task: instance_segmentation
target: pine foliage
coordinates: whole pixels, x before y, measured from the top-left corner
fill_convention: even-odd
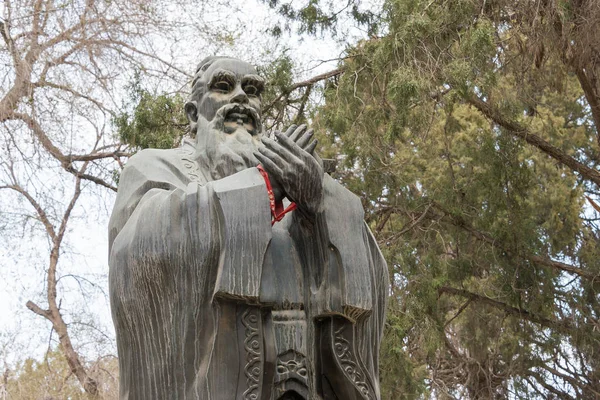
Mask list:
[[[600,398],[600,254],[597,204],[600,193],[599,155],[600,91],[600,6],[593,0],[566,1],[386,0],[380,13],[379,30],[369,27],[371,37],[351,47],[340,66],[345,71],[338,79],[330,81],[325,92],[326,104],[316,115],[326,155],[342,154],[336,177],[362,198],[370,224],[388,261],[392,282],[390,307],[382,351],[381,374],[384,399],[420,398]]]

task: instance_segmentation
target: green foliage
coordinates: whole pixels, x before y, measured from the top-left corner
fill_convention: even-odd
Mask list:
[[[588,74],[597,73],[592,57],[600,47],[598,15],[586,2],[537,5],[521,2],[387,0],[384,5],[386,35],[361,42],[349,49],[343,65],[346,73],[326,90],[326,104],[315,116],[326,155],[344,154],[336,177],[362,197],[368,219],[387,259],[393,284],[381,362],[382,391],[385,399],[429,397],[500,398],[565,397],[592,398],[600,393],[600,366],[595,355],[600,345],[600,288],[595,277],[600,271],[600,238],[596,216],[585,203],[585,195],[597,198],[598,185],[563,162],[566,156],[593,169],[598,169],[598,133],[579,67],[584,65]],[[527,140],[512,128],[517,124],[531,136],[555,146],[553,154]],[[563,265],[575,267],[580,274],[565,272]]]
[[[287,93],[294,80],[294,63],[290,56],[285,52],[271,62],[257,66],[258,73],[265,78],[268,83],[262,95],[263,113],[263,118],[266,122],[267,129],[276,125],[280,125],[289,118],[286,115],[287,98],[281,95]]]
[[[133,106],[133,111],[124,111],[117,115],[113,120],[120,141],[129,145],[136,149],[155,148],[165,149],[177,147],[188,126],[184,111],[185,101],[180,94],[171,95],[167,94],[154,95],[139,86],[139,75],[136,75],[136,79],[130,88],[131,102]]]
[[[30,358],[18,363],[14,370],[7,370],[4,375],[7,400],[68,399],[70,400],[89,399],[88,395],[83,391],[77,379],[72,373],[65,358],[64,354],[59,347],[48,352],[42,361],[37,361]],[[99,383],[100,394],[105,398],[116,398],[118,394],[118,380],[116,376],[117,366],[117,360],[112,357],[97,361],[90,369],[90,373]]]
[[[275,57],[271,54],[265,55],[268,62],[257,66],[258,73],[268,81],[262,96],[262,105],[264,128],[266,132],[270,132],[274,129],[286,129],[289,125],[305,123],[312,114],[315,107],[312,94],[317,93],[321,90],[320,84],[295,87],[296,71],[297,67],[287,50]]]
[[[283,2],[276,0],[270,0],[269,5],[274,8],[283,16],[289,20],[296,20],[300,22],[299,33],[317,34],[317,29],[327,29],[332,27],[332,25],[335,21],[335,16],[329,15],[319,6],[318,0],[311,0],[297,8],[293,7],[292,2]]]
[[[338,34],[338,26],[353,22],[367,30],[369,35],[374,35],[378,32],[381,20],[379,15],[371,10],[361,7],[361,2],[356,0],[350,0],[342,2],[330,0],[329,1],[309,0],[303,2],[278,0],[262,0],[286,19],[286,23],[282,26],[278,24],[269,29],[272,35],[279,37],[285,32],[292,32],[291,21],[296,24],[295,29],[298,34],[322,35],[326,32],[335,36]]]

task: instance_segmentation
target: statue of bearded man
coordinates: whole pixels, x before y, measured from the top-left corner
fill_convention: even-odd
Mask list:
[[[364,220],[360,200],[322,171],[321,163],[314,151],[316,144],[306,126],[293,126],[268,138],[263,131],[260,116],[264,81],[250,64],[231,58],[213,57],[205,59],[198,67],[186,110],[195,138],[172,150],[144,149],[131,158],[122,172],[116,202],[110,222],[110,300],[117,338],[120,372],[120,399],[125,400],[175,399],[227,400],[240,399],[266,400],[289,399],[380,399],[378,376],[378,351],[384,323],[388,281],[386,264]]]

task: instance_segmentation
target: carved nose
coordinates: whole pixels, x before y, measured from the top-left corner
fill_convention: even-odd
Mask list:
[[[234,93],[231,99],[232,104],[233,103],[237,103],[244,104],[248,103],[248,97],[247,95],[242,88],[238,87],[236,91]]]

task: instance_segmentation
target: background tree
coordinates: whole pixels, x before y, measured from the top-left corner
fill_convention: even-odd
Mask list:
[[[57,366],[55,372],[65,375],[65,384],[75,378],[89,396],[101,398],[104,391],[96,357],[114,349],[112,335],[99,322],[90,303],[106,285],[106,271],[85,271],[85,258],[74,253],[75,242],[83,240],[71,230],[100,214],[105,190],[116,191],[115,171],[136,148],[121,143],[112,130],[112,123],[118,115],[124,85],[133,78],[135,71],[144,71],[144,79],[157,87],[183,86],[190,76],[177,66],[183,53],[178,40],[211,43],[203,49],[209,53],[228,40],[228,27],[217,20],[203,1],[172,4],[177,7],[186,6],[187,20],[158,1],[93,0],[61,2],[50,0],[5,0],[1,6],[0,35],[1,84],[0,89],[0,175],[2,246],[10,250],[2,262],[2,275],[12,285],[43,286],[41,295],[23,299],[28,309],[49,323],[58,340],[58,347],[51,340],[49,347],[58,349],[48,354],[46,364]],[[42,374],[42,365],[29,360],[15,371],[18,387],[26,377]],[[19,269],[26,261],[33,263],[26,269],[38,275],[20,276]],[[205,21],[210,18],[219,28],[219,34],[213,34]],[[65,361],[69,374],[62,366]],[[219,6],[215,0],[210,6]]]
[[[7,395],[1,399],[37,400],[66,399],[81,400],[89,398],[87,394],[81,390],[81,386],[76,376],[72,373],[63,351],[58,348],[46,353],[43,360],[39,361],[31,358],[26,359],[18,364],[14,369],[5,371],[3,385]],[[98,390],[102,397],[116,399],[118,398],[118,365],[116,357],[107,357],[95,361],[88,370],[90,374],[96,376],[96,381],[100,383]]]
[[[487,1],[465,0],[449,1],[385,0],[376,22],[357,13],[356,18],[367,23],[371,38],[350,47],[341,65],[344,73],[330,82],[326,90],[326,104],[315,116],[332,153],[345,154],[336,176],[354,191],[361,194],[370,225],[385,252],[393,282],[382,361],[383,396],[390,399],[426,397],[447,398],[600,398],[600,373],[596,350],[600,347],[600,264],[597,204],[599,193],[599,89],[600,7],[596,1]],[[336,29],[337,10],[331,3],[313,1],[290,10],[291,4],[275,1],[270,4],[305,27]],[[350,2],[345,8],[351,10],[358,2]]]
[[[11,309],[24,309],[14,314],[15,324],[4,312],[0,317],[1,359],[4,367],[0,395],[27,399],[24,388],[38,388],[30,396],[64,398],[84,388],[80,396],[114,398],[115,370],[98,368],[114,361],[115,344],[108,306],[105,227],[121,169],[130,155],[145,147],[177,147],[187,126],[182,108],[194,65],[206,55],[238,55],[257,65],[273,82],[264,100],[275,103],[268,112],[269,126],[306,115],[311,103],[303,92],[311,83],[290,87],[299,69],[285,52],[286,38],[275,41],[267,35],[258,36],[269,16],[255,17],[259,6],[250,2],[192,1],[170,1],[88,0],[61,2],[46,0],[4,1],[0,9],[0,58],[2,62],[0,86],[0,232],[0,272],[5,283],[0,298]],[[293,97],[284,96],[293,106],[287,107],[276,99],[286,90],[293,91]],[[298,45],[294,47],[294,58],[303,57]],[[41,357],[40,347],[47,347],[46,359]]]
[[[293,28],[318,36],[334,34],[349,45],[337,69],[298,79],[296,60],[285,53],[275,63],[265,62],[260,70],[273,81],[264,100],[269,129],[309,119],[320,129],[323,156],[340,154],[336,177],[362,197],[369,223],[385,252],[393,282],[381,368],[384,399],[434,397],[445,398],[598,398],[600,373],[596,355],[600,342],[598,223],[598,103],[599,8],[593,0],[546,1],[470,0],[445,1],[389,0],[368,5],[353,2],[303,2],[269,1],[289,22],[274,26],[272,32],[280,35]],[[21,253],[37,252],[47,260],[37,269],[44,282],[44,295],[28,306],[49,321],[56,331],[70,370],[92,396],[101,392],[92,357],[81,357],[86,343],[111,340],[72,299],[73,281],[87,293],[103,275],[81,277],[71,271],[72,226],[90,213],[89,205],[102,190],[114,190],[120,162],[141,147],[174,147],[185,132],[178,111],[186,93],[176,96],[189,78],[170,56],[168,62],[158,59],[157,32],[176,42],[185,40],[179,28],[228,42],[234,35],[212,33],[193,19],[186,26],[156,3],[86,1],[61,4],[39,1],[3,2],[1,58],[5,66],[0,104],[2,159],[1,185],[3,243]],[[130,102],[123,107],[120,87],[135,81]],[[364,27],[360,42],[349,32],[349,19]],[[23,237],[48,245],[26,247]]]

